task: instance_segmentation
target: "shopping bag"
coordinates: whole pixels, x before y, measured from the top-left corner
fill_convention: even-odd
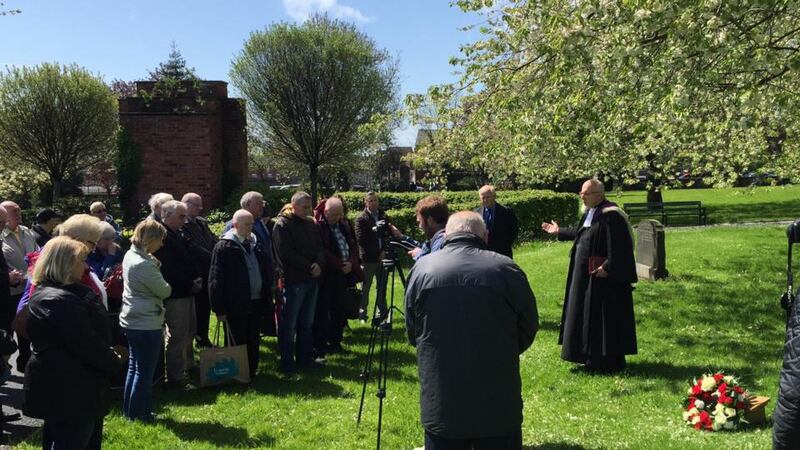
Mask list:
[[[236,345],[234,341],[227,322],[219,321],[216,326],[214,337],[214,346],[200,350],[200,387],[207,387],[233,383],[250,383],[249,369],[246,345]],[[225,331],[228,345],[220,347],[220,325]]]

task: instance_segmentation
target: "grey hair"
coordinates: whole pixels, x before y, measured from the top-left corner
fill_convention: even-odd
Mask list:
[[[92,214],[93,213],[99,208],[106,209],[106,205],[102,202],[101,201],[97,201],[95,202],[94,202],[90,205],[89,210]]]
[[[481,194],[487,193],[496,194],[494,186],[488,184],[481,187],[478,192]]]
[[[481,215],[472,211],[462,211],[452,214],[448,219],[445,230],[446,235],[449,235],[457,233],[470,233],[483,238],[487,230],[486,231],[486,226]]]
[[[261,198],[263,201],[263,196],[260,192],[254,191],[249,191],[242,195],[240,200],[240,204],[241,208],[245,208],[249,203],[257,198]]]
[[[148,200],[148,204],[152,212],[155,212],[155,210],[161,208],[166,202],[174,200],[174,197],[168,193],[161,192],[152,195]]]
[[[291,198],[291,202],[292,204],[296,204],[303,200],[307,199],[311,200],[311,196],[307,193],[303,191],[297,191]]]
[[[589,181],[594,185],[599,188],[599,189],[601,193],[605,193],[605,187],[603,182],[596,178],[591,178]]]
[[[101,231],[101,238],[116,238],[116,231],[112,225],[102,220],[99,224]]]
[[[161,218],[166,219],[175,214],[178,208],[181,207],[186,208],[186,205],[182,202],[175,200],[169,200],[161,205]]]
[[[337,208],[341,210],[343,210],[343,204],[342,200],[337,197],[331,197],[326,200],[325,205],[325,210],[331,210],[335,208]]]

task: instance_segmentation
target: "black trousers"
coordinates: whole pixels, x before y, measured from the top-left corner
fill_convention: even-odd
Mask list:
[[[328,351],[329,345],[340,345],[343,338],[343,332],[346,321],[343,309],[343,304],[347,286],[347,275],[340,273],[328,273],[323,276],[318,295],[315,313],[314,324],[312,329],[313,333],[314,347],[317,356],[325,356]]]
[[[522,450],[522,435],[521,429],[504,436],[486,438],[466,439],[450,439],[444,438],[434,435],[427,431],[425,433],[425,450]]]
[[[240,315],[230,315],[226,316],[230,331],[236,345],[247,345],[247,350],[250,379],[253,379],[256,374],[259,362],[260,330],[263,309],[261,305],[261,300],[251,300],[248,305],[246,314]],[[226,335],[226,344],[230,344],[228,340]]]
[[[2,328],[10,335],[13,333],[12,324],[16,316],[16,313],[22,294],[18,294],[16,295],[10,296],[9,304],[4,308]],[[19,335],[17,335],[18,352],[17,365],[18,371],[24,373],[25,366],[31,355],[31,346],[30,341]]]
[[[211,309],[208,294],[207,280],[204,280],[203,287],[199,292],[195,294],[196,327],[196,336],[204,341],[209,339],[209,325]]]

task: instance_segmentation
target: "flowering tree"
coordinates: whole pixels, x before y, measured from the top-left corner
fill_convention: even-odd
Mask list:
[[[484,39],[462,48],[462,55],[450,61],[464,71],[459,83],[431,87],[427,93],[408,96],[405,103],[413,122],[440,130],[440,144],[423,149],[417,157],[424,161],[458,161],[463,165],[486,170],[495,179],[515,178],[531,182],[547,182],[599,174],[631,183],[639,172],[646,172],[652,193],[675,181],[676,172],[688,167],[717,184],[731,183],[745,170],[756,168],[792,175],[797,162],[798,108],[797,84],[800,67],[800,3],[783,1],[667,0],[561,0],[527,1],[458,0],[461,9],[485,14]]]

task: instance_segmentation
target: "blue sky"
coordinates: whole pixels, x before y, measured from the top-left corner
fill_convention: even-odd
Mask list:
[[[444,0],[271,0],[214,1],[142,0],[124,2],[113,0],[3,0],[7,9],[22,9],[22,15],[0,17],[0,64],[8,66],[35,65],[42,62],[76,63],[102,76],[108,82],[114,79],[133,80],[142,78],[168,56],[171,41],[175,40],[180,51],[201,78],[229,81],[228,73],[231,59],[241,48],[251,31],[260,30],[272,23],[282,21],[303,21],[310,13],[321,12],[352,22],[401,61],[401,97],[408,93],[423,92],[431,85],[455,80],[454,68],[448,64],[449,57],[458,55],[460,45],[478,39],[477,31],[463,32],[458,28],[479,22],[481,17],[464,13]],[[408,128],[395,132],[397,145],[413,145],[415,130]]]

